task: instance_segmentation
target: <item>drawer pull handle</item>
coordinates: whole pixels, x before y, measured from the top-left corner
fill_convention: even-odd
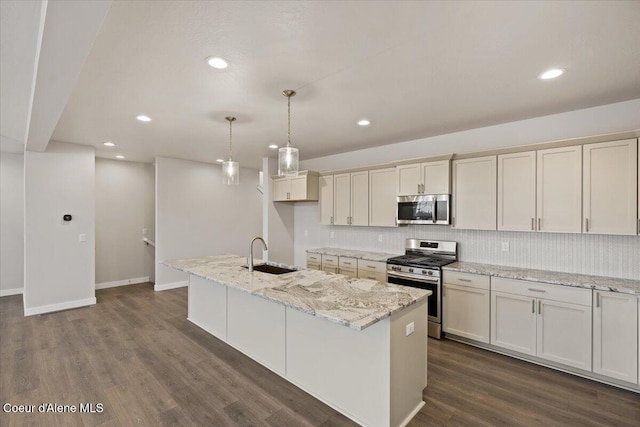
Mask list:
[[[375,269],[376,267],[375,266],[367,265],[368,269],[369,268]]]
[[[349,262],[343,261],[343,263],[347,265],[351,265],[351,262]]]
[[[539,292],[544,293],[547,291],[545,290],[538,289],[532,288],[528,288],[528,290],[534,292]]]
[[[468,279],[459,278],[458,280],[464,282],[472,282],[472,280]]]

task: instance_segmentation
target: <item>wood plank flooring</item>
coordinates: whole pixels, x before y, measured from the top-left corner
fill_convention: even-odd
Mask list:
[[[0,297],[0,403],[39,405],[44,402],[62,404],[103,403],[103,413],[41,414],[7,414],[0,410],[0,425],[5,426],[94,426],[159,426],[350,426],[354,423],[258,364],[187,321],[186,288],[155,293],[150,283],[96,291],[98,302],[96,306],[24,318],[21,296]],[[429,340],[429,385],[424,393],[426,404],[409,426],[539,425],[614,426],[640,426],[640,395],[593,382],[454,342]]]

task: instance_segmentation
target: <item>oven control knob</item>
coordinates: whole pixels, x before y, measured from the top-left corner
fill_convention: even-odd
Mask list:
[[[431,270],[426,273],[429,275],[433,275],[433,270],[432,272]]]
[[[422,270],[422,274],[427,274],[429,273],[425,270]]]
[[[411,274],[412,272],[413,274],[414,270],[413,268],[409,268],[408,270]]]

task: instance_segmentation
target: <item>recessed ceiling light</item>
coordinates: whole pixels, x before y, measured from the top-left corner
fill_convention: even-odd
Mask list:
[[[152,119],[149,117],[145,115],[139,115],[135,118],[138,120],[144,122],[150,122]]]
[[[366,119],[363,119],[359,121],[356,123],[360,126],[366,126],[370,125],[371,122],[370,121]]]
[[[214,68],[219,69],[223,69],[227,68],[228,64],[229,63],[225,60],[219,57],[208,57],[206,60],[209,65]]]
[[[116,155],[115,157],[118,159],[125,159],[125,156],[121,155]]]
[[[542,80],[547,80],[556,78],[564,74],[565,70],[564,69],[556,68],[552,68],[542,73],[537,77]]]
[[[277,149],[278,147],[278,145],[274,144],[272,144],[268,146],[268,148],[273,149]]]
[[[108,142],[104,142],[103,145],[109,147],[113,147],[116,145],[113,142],[107,141]]]
[[[225,161],[222,159],[217,159],[216,162],[221,163]]]

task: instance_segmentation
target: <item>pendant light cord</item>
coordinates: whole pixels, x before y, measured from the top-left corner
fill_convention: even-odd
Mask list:
[[[290,131],[291,125],[290,127],[291,119],[290,121],[291,116],[290,111],[290,105],[291,95],[289,95],[288,98],[288,136],[287,147],[290,147]]]
[[[229,160],[232,161],[232,125],[233,121],[231,120],[229,120],[230,126],[230,135],[229,152]]]

